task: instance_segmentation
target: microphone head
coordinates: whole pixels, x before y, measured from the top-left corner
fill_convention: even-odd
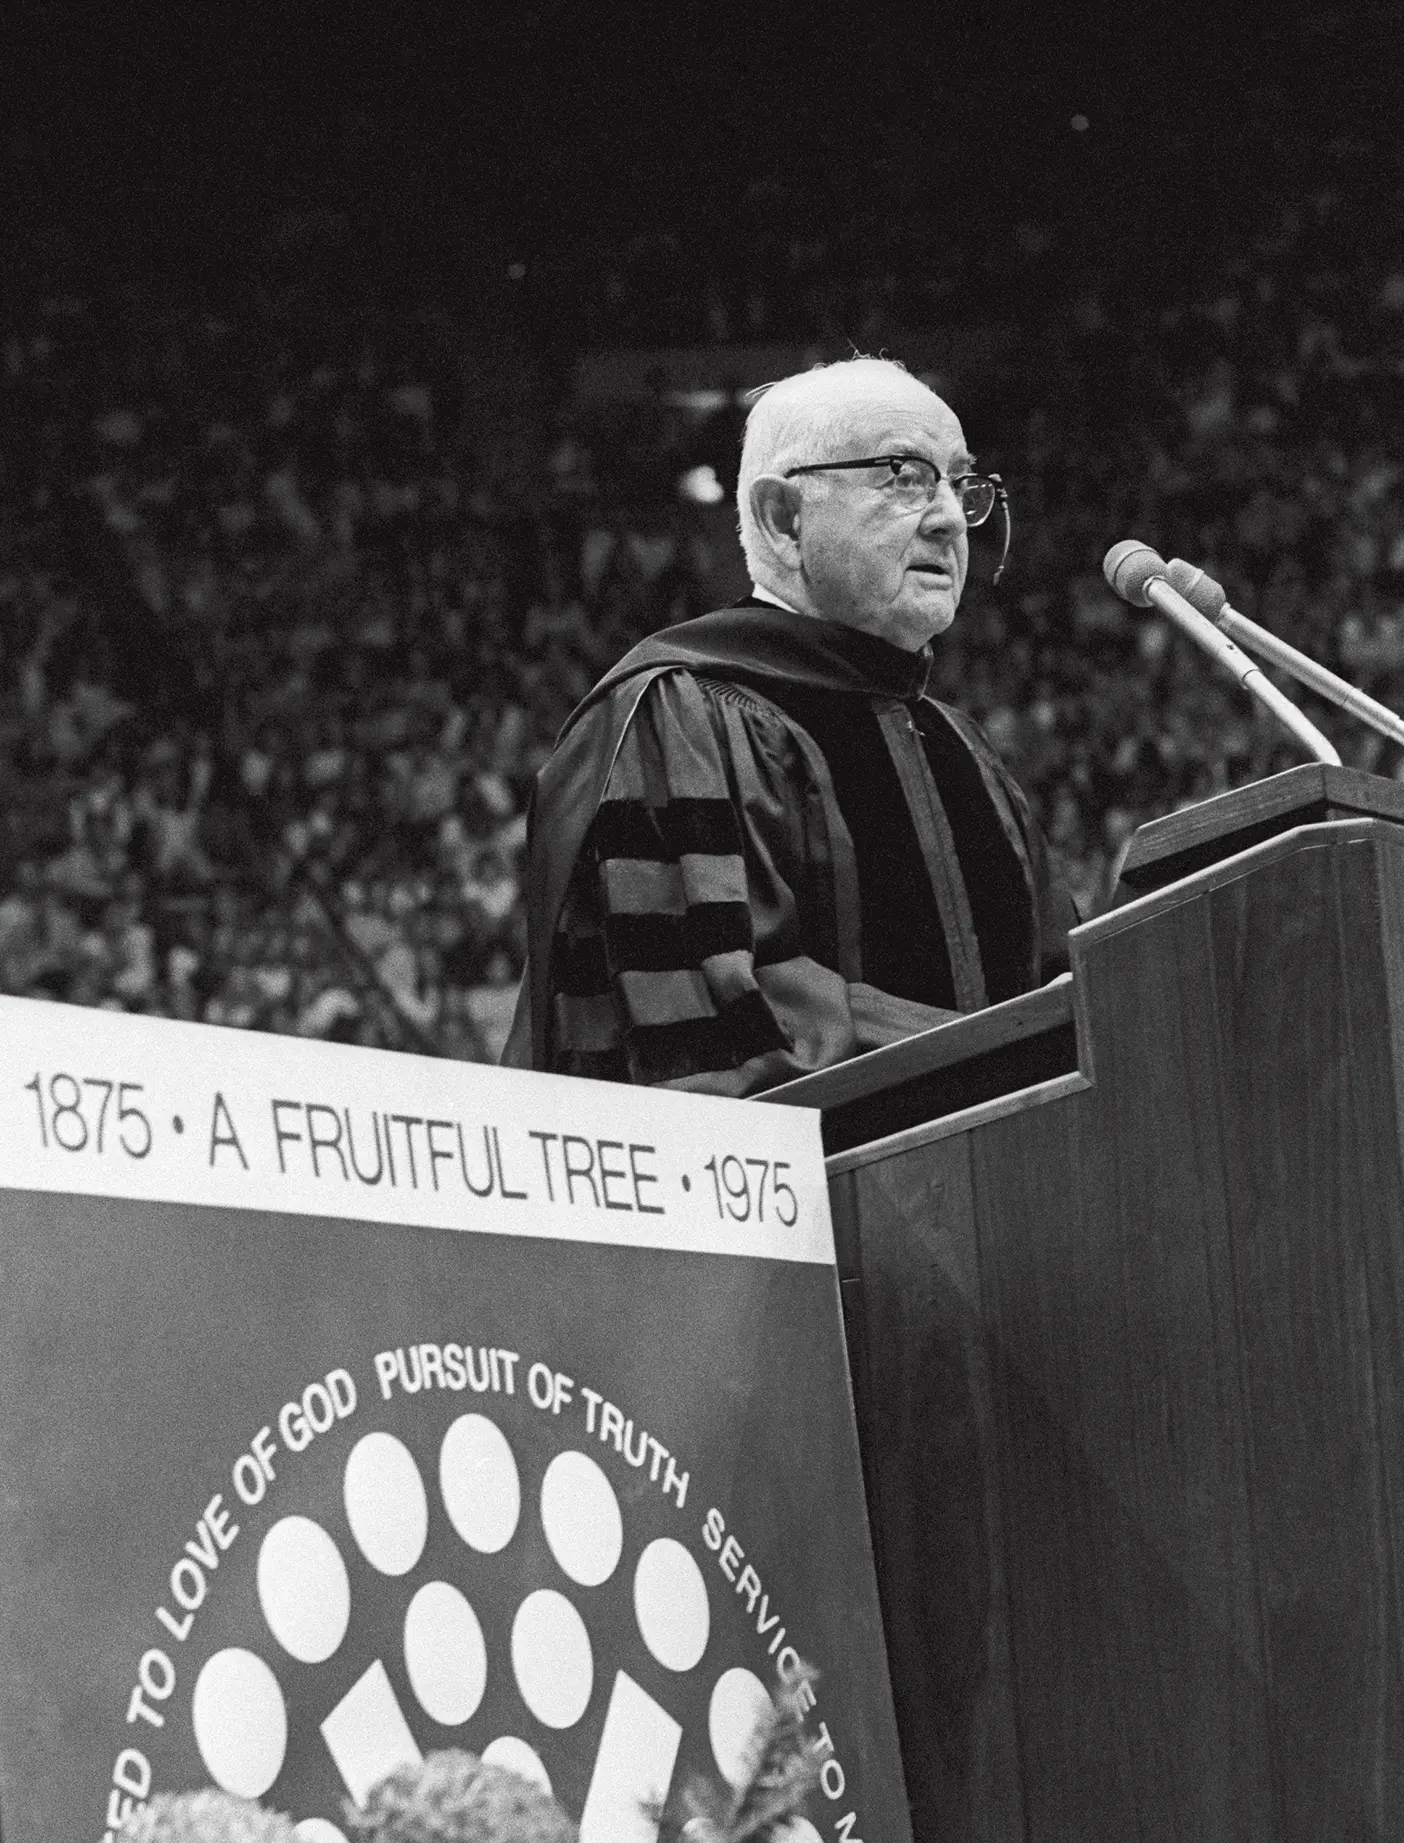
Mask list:
[[[1136,606],[1147,607],[1151,605],[1146,589],[1151,580],[1166,578],[1166,563],[1152,548],[1138,540],[1127,539],[1113,546],[1104,557],[1103,570],[1106,581],[1118,596]]]
[[[1221,584],[1201,570],[1176,557],[1166,567],[1166,579],[1174,589],[1200,613],[1215,622],[1227,604],[1227,596]]]

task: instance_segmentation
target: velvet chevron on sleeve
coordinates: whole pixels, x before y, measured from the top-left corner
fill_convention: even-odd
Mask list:
[[[804,762],[780,716],[743,690],[671,673],[652,683],[622,741],[565,896],[554,948],[553,1066],[564,1073],[743,1094],[853,1051],[853,1030],[842,973],[799,951],[816,853],[809,835],[810,798]]]

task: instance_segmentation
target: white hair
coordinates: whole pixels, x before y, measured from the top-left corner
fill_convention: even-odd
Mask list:
[[[848,458],[839,445],[845,438],[853,409],[897,396],[909,398],[913,390],[935,396],[898,361],[855,354],[851,358],[817,366],[763,387],[748,414],[742,447],[737,494],[741,546],[754,581],[769,573],[769,548],[758,529],[750,501],[752,484],[762,475],[783,473],[789,468],[832,458]]]

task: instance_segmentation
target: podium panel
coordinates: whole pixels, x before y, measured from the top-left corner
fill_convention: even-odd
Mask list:
[[[1404,1823],[1404,1182],[1401,1178],[1401,1059],[1404,1055],[1404,830],[1367,815],[1290,827],[1087,924],[1072,936],[1076,1066],[828,1157],[867,1481],[904,1758],[917,1838],[1102,1843],[1288,1843],[1397,1838]],[[1016,1043],[1018,1012],[1048,993],[985,1013],[981,1029]],[[851,1064],[830,1147],[855,1089]],[[909,1042],[899,1090],[923,1053]]]

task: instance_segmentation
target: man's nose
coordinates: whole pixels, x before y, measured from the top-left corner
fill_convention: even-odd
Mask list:
[[[967,521],[962,502],[948,479],[942,478],[938,484],[935,496],[923,516],[923,525],[925,529],[950,531],[958,535],[967,529]]]

